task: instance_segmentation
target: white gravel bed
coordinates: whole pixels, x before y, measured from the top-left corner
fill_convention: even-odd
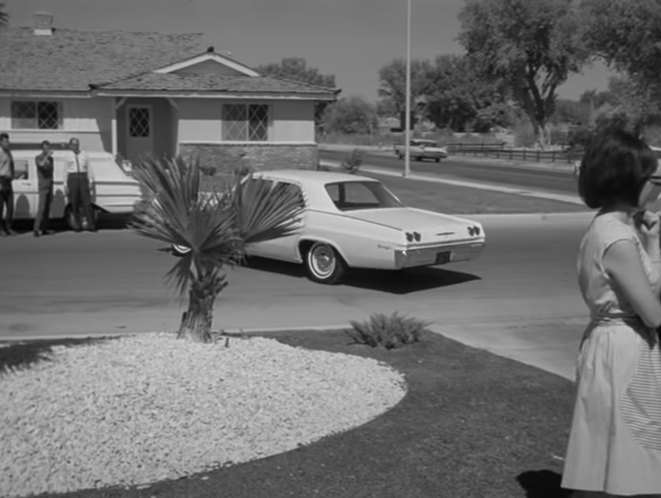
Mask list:
[[[406,393],[403,375],[380,362],[349,355],[294,348],[266,338],[231,339],[227,349],[223,340],[215,344],[197,344],[176,339],[172,334],[143,334],[92,344],[55,348],[51,358],[26,369],[0,375],[0,496],[22,496],[47,492],[60,492],[117,485],[128,486],[170,479],[280,453],[367,422],[397,404]]]

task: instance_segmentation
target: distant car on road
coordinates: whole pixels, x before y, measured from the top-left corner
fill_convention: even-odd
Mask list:
[[[447,148],[440,146],[432,140],[418,139],[411,139],[410,144],[410,157],[421,162],[424,159],[433,159],[437,162],[440,162],[440,160],[448,157],[448,153]],[[394,144],[394,151],[399,159],[403,159],[405,155],[405,144]]]
[[[467,219],[406,206],[377,179],[351,174],[306,170],[274,170],[261,172],[254,175],[274,182],[278,188],[292,188],[299,192],[305,209],[297,225],[298,231],[291,235],[246,246],[247,255],[304,264],[309,279],[326,284],[338,283],[349,268],[365,268],[395,270],[413,267],[432,266],[473,259],[481,253],[485,245],[485,233],[480,223]],[[174,254],[184,255],[190,250],[186,247],[172,246]]]

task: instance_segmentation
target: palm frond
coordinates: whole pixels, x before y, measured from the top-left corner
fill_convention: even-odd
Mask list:
[[[253,176],[232,175],[213,192],[200,192],[200,170],[198,162],[187,162],[180,158],[169,160],[147,158],[134,168],[135,176],[142,188],[147,201],[146,209],[136,214],[130,226],[139,234],[169,244],[184,245],[192,250],[184,257],[179,259],[167,273],[166,279],[182,297],[191,283],[205,281],[214,282],[221,268],[238,263],[245,253],[245,244],[267,240],[287,235],[296,230],[296,222],[302,211],[301,195],[297,190]]]
[[[6,7],[4,2],[0,2],[0,28],[8,27],[9,23],[9,15],[6,10]]]
[[[241,184],[241,188],[236,189],[237,227],[242,241],[247,244],[268,240],[289,235],[296,231],[296,224],[303,211],[303,204],[300,192],[295,187],[282,185],[262,178],[251,175]]]

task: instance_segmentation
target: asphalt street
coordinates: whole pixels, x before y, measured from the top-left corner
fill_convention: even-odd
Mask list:
[[[222,293],[216,305],[214,328],[227,330],[345,325],[351,320],[366,320],[371,313],[398,311],[432,321],[435,330],[461,341],[530,363],[567,377],[572,377],[575,351],[588,316],[577,290],[574,265],[578,242],[592,214],[472,216],[485,225],[488,243],[483,255],[474,261],[402,272],[355,271],[346,282],[336,286],[316,285],[305,278],[301,266],[260,260],[229,271],[229,285]],[[0,239],[0,338],[121,333],[177,329],[183,307],[163,280],[175,257],[158,250],[162,244],[142,238],[129,230],[107,229],[94,233],[65,232],[36,239],[29,234]]]
[[[511,161],[486,160],[482,158],[476,161],[471,156],[453,155],[439,163],[430,160],[409,162],[411,173],[425,175],[438,175],[448,179],[471,181],[487,184],[537,190],[541,192],[576,195],[576,180],[569,165],[560,163],[549,167],[537,167]],[[385,146],[383,152],[366,151],[363,158],[363,163],[394,171],[403,171],[404,161],[396,158]],[[341,161],[347,158],[348,151],[332,150],[325,149],[320,151],[320,160],[325,161]]]

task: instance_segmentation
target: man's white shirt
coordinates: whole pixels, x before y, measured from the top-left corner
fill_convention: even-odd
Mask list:
[[[88,173],[91,179],[92,172],[90,166],[89,157],[86,151],[80,151],[79,154],[75,154],[72,150],[67,153],[66,160],[66,168],[67,174],[76,173]]]

